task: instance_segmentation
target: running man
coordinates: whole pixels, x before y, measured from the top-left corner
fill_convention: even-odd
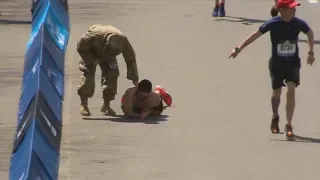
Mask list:
[[[159,116],[163,111],[164,110],[163,101],[169,106],[171,106],[172,102],[172,97],[160,86],[156,86],[156,87],[152,92],[152,83],[148,80],[144,79],[139,83],[137,87],[132,87],[127,89],[121,100],[121,108],[123,111],[125,116],[130,117],[138,117],[142,120],[149,116]]]
[[[272,133],[279,133],[279,114],[278,110],[279,108],[282,88],[286,83],[287,89],[287,94],[286,115],[287,123],[285,127],[285,135],[288,139],[294,137],[292,126],[292,122],[295,106],[295,89],[300,83],[300,72],[301,62],[299,54],[298,41],[298,36],[301,31],[307,35],[309,50],[307,60],[307,64],[311,66],[315,61],[313,48],[314,46],[314,37],[313,32],[307,23],[302,19],[295,17],[296,7],[301,4],[294,0],[278,0],[277,7],[280,13],[280,17],[275,17],[269,20],[262,25],[239,46],[232,50],[230,57],[234,58],[247,46],[264,34],[269,31],[272,44],[272,55],[269,61],[269,69],[271,78],[273,93],[272,91],[271,101],[273,113],[270,129]]]
[[[225,0],[220,0],[220,2],[219,4],[219,0],[215,0],[215,5],[212,15],[214,17],[219,17],[217,16],[222,17],[226,16],[225,15]]]

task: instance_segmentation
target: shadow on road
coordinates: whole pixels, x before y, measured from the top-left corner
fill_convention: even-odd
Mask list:
[[[320,138],[318,139],[314,138],[306,137],[295,135],[295,139],[293,140],[276,139],[271,139],[269,140],[276,141],[291,141],[295,142],[308,143],[313,143],[320,144]],[[279,133],[282,134],[284,133]]]
[[[24,24],[22,25],[28,24],[32,24],[32,21],[28,21],[18,20],[8,20],[0,19],[0,24]]]
[[[216,18],[215,21],[221,21],[234,22],[241,23],[245,25],[252,25],[258,23],[262,24],[263,23],[267,20],[256,19],[248,18],[240,17],[230,16],[226,16],[222,18]]]
[[[307,40],[303,40],[299,39],[298,42],[305,43],[309,42]],[[320,45],[320,40],[314,40],[314,44]]]
[[[85,117],[81,118],[84,120],[97,121],[110,121],[114,122],[129,123],[136,123],[153,124],[160,124],[160,122],[165,121],[167,121],[169,116],[167,115],[153,116],[149,117],[143,121],[137,118],[129,118],[122,115],[116,115],[118,116],[102,117]]]
[[[298,141],[301,142],[318,143],[320,143],[320,139],[312,138],[308,137],[304,137],[296,135],[297,136],[295,136]]]

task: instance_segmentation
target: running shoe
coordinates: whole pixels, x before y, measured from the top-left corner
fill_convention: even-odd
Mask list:
[[[275,134],[275,133],[279,133],[280,132],[279,127],[279,116],[275,116],[277,117],[273,117],[271,121],[271,125],[270,128],[271,132]]]
[[[212,16],[214,17],[218,17],[219,13],[219,5],[218,4],[216,5],[215,6],[213,10]]]
[[[285,131],[284,135],[288,138],[290,138],[288,139],[294,138],[293,130],[292,126],[291,126],[287,124],[285,127]]]
[[[219,14],[218,12],[219,17],[225,17],[226,13],[225,12],[225,4],[224,3],[220,3],[219,8]]]

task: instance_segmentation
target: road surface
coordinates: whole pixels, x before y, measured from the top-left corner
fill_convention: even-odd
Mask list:
[[[62,151],[60,170],[60,180],[103,180],[107,179],[132,180],[235,180],[251,180],[288,179],[292,180],[315,179],[320,176],[320,159],[318,155],[320,151],[320,109],[319,102],[320,80],[319,62],[312,67],[306,66],[305,59],[307,51],[306,37],[301,33],[301,54],[303,58],[301,85],[297,91],[297,106],[293,124],[295,132],[300,138],[295,142],[287,142],[283,135],[272,135],[269,131],[271,112],[269,96],[271,92],[267,63],[270,53],[269,35],[265,35],[245,50],[234,60],[228,60],[229,52],[262,23],[269,18],[270,0],[229,0],[226,8],[228,17],[222,18],[211,18],[212,0],[177,0],[167,1],[145,0],[93,0],[89,3],[83,0],[70,0],[71,26],[72,30],[66,58],[66,79]],[[148,123],[136,122],[124,122],[122,117],[111,118],[100,115],[101,93],[98,87],[94,98],[90,99],[90,106],[93,116],[84,120],[79,114],[79,98],[75,91],[80,75],[77,65],[79,57],[76,52],[76,42],[89,26],[96,23],[111,24],[121,29],[129,38],[136,52],[141,78],[148,78],[155,84],[162,84],[174,97],[174,106],[166,110],[161,118]],[[6,179],[13,134],[15,128],[17,104],[20,93],[20,78],[26,44],[30,30],[29,25],[19,24],[0,24],[1,28],[0,36],[1,40],[0,56],[1,92],[0,98],[3,103],[0,110],[0,179]],[[310,4],[305,0],[299,8],[297,15],[307,20],[313,28],[317,39],[320,26],[315,15],[319,10],[320,4]],[[121,71],[118,96],[112,105],[120,116],[120,96],[132,83],[125,79],[126,70],[123,58],[119,57]],[[281,104],[281,131],[284,127],[285,106]],[[316,45],[315,50],[317,60],[319,57],[320,47]],[[98,70],[97,81],[98,86],[100,72]]]

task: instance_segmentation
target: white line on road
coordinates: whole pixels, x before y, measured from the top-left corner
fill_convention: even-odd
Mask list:
[[[318,0],[308,0],[309,3],[318,3]]]

